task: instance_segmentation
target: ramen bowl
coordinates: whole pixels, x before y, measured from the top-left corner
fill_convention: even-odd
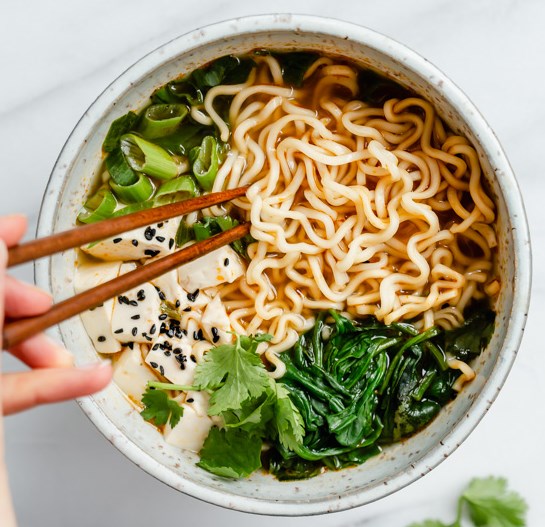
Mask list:
[[[72,228],[79,209],[98,174],[102,159],[101,145],[111,122],[128,111],[145,106],[152,91],[170,80],[226,54],[243,54],[259,48],[312,50],[348,58],[358,64],[379,71],[429,100],[452,129],[468,138],[477,149],[489,190],[497,206],[499,246],[497,262],[503,285],[497,301],[495,330],[489,345],[475,362],[476,377],[438,416],[427,428],[406,440],[388,447],[379,455],[354,468],[326,472],[310,480],[281,482],[264,473],[256,473],[245,480],[226,480],[196,467],[197,455],[169,446],[157,430],[144,421],[122,392],[113,383],[101,393],[78,400],[80,406],[110,442],[141,468],[175,489],[208,502],[241,511],[277,515],[308,515],[344,510],[372,502],[400,489],[429,472],[458,447],[484,416],[504,383],[517,353],[525,323],[530,291],[531,261],[529,237],[523,204],[512,170],[493,132],[467,97],[440,71],[419,55],[389,38],[365,28],[337,20],[295,15],[267,15],[227,21],[196,30],[173,40],[143,58],[117,78],[95,101],[80,120],[65,145],[54,168],[43,200],[38,229],[38,237]],[[36,282],[60,300],[73,295],[75,252],[69,251],[36,263]],[[78,363],[97,361],[97,354],[78,317],[64,323],[55,330]]]

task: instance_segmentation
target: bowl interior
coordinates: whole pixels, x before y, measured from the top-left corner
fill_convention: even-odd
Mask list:
[[[64,149],[52,175],[41,216],[40,235],[73,227],[77,213],[96,177],[101,163],[101,144],[112,120],[131,109],[142,108],[155,88],[224,54],[242,54],[258,48],[288,49],[292,48],[317,50],[332,55],[340,55],[382,72],[428,99],[452,128],[469,138],[478,150],[487,181],[498,208],[499,266],[504,285],[497,304],[497,324],[491,343],[476,364],[477,378],[422,432],[403,442],[385,449],[383,453],[357,468],[328,473],[304,482],[279,482],[263,474],[255,474],[249,480],[229,481],[214,476],[195,466],[196,455],[181,451],[165,443],[159,433],[143,420],[116,386],[111,385],[101,393],[79,403],[110,441],[144,469],[175,488],[211,502],[241,510],[274,514],[309,514],[344,509],[375,500],[407,484],[435,466],[464,439],[482,416],[505,378],[517,349],[522,324],[512,317],[514,305],[527,284],[520,282],[517,267],[524,256],[512,249],[520,245],[514,229],[524,216],[508,165],[494,137],[469,102],[443,75],[414,53],[374,32],[340,22],[306,17],[275,17],[271,16],[233,21],[206,28],[176,39],[144,58],[113,83],[85,114]],[[51,289],[57,301],[73,295],[74,251],[68,251],[45,262],[37,270],[39,284]],[[78,317],[60,326],[61,338],[80,364],[96,360],[96,353]]]

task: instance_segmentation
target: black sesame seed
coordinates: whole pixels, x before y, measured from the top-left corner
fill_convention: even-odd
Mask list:
[[[171,351],[175,354],[173,355],[178,355],[182,352],[181,348],[175,348]]]
[[[115,334],[119,334],[124,332],[123,328],[120,328],[114,331]]]
[[[195,331],[193,333],[193,340],[199,340],[198,337],[198,333],[199,332]]]
[[[158,368],[158,364],[155,362],[150,361],[150,365],[154,368],[156,369]]]
[[[134,347],[134,343],[133,342],[129,342],[128,344],[127,342],[127,345],[132,351]]]
[[[174,333],[173,329],[168,329],[166,332],[166,334],[168,338],[172,338],[174,337]]]
[[[163,321],[163,323],[161,323],[159,331],[159,334],[162,334],[166,332],[166,325]]]
[[[150,329],[149,333],[152,335],[156,332],[156,326],[157,325],[153,324]]]
[[[195,363],[197,362],[195,357],[192,353],[190,356],[190,360]]]
[[[134,239],[131,242],[134,247],[138,247],[139,244],[138,240]]]
[[[150,342],[154,339],[146,334],[143,334],[143,335],[149,343]]]
[[[164,376],[164,368],[161,364],[160,367],[159,367],[161,375]]]
[[[131,300],[130,302],[129,300],[129,305],[134,306],[132,307],[136,307],[138,306],[138,302],[135,300]]]
[[[198,334],[199,340],[204,340],[204,337],[202,329],[199,329]]]
[[[162,313],[164,314],[159,315],[158,319],[161,320],[165,320],[167,318],[167,314],[166,313]]]
[[[162,228],[164,224],[165,223],[161,222],[157,224],[158,229],[159,228]]]
[[[159,343],[157,343],[153,345],[152,350],[157,350],[159,347],[160,346]]]
[[[220,337],[219,334],[218,330],[216,327],[212,327],[211,330],[212,335],[213,339],[212,338],[213,343],[217,343]]]
[[[187,331],[186,329],[182,329],[182,334],[187,337]]]
[[[123,295],[120,295],[118,298],[119,305],[120,304],[129,304],[129,301],[127,297]]]
[[[144,255],[148,256],[153,257],[157,256],[160,252],[160,250],[155,250],[147,249],[144,251]]]
[[[140,315],[138,314],[131,316],[132,321],[133,320],[136,320],[140,319]]]
[[[183,332],[182,334],[182,329],[178,327],[176,330],[175,334],[178,339],[182,338]]]
[[[136,336],[138,332],[137,327],[133,327],[131,332],[133,336]]]
[[[167,300],[166,299],[166,298],[165,294],[161,291],[159,291],[158,294],[159,298],[163,301]]]
[[[199,294],[199,288],[192,293],[188,293],[187,295],[187,299],[191,302],[195,302],[195,301]]]
[[[193,398],[190,398],[186,399],[186,402],[189,403],[193,403],[194,401],[194,399]]]
[[[171,352],[169,350],[165,350],[167,351],[164,351],[164,355],[168,357],[171,356]]]
[[[156,236],[156,240],[161,243],[163,243],[165,241],[165,237],[163,236]]]
[[[113,243],[116,244],[122,241],[122,238],[118,238],[120,237],[113,239]]]
[[[156,232],[156,230],[148,226],[145,231],[144,234],[145,238],[149,241],[151,241],[153,238]]]
[[[172,238],[170,238],[169,243],[169,249],[172,249],[173,246],[175,242],[176,241]]]
[[[98,342],[102,342],[106,341],[106,337],[104,336],[100,336],[97,338]]]
[[[225,258],[224,261],[224,266],[228,266],[230,262],[229,263],[229,258]]]
[[[189,307],[187,307],[182,310],[185,312],[190,312],[191,310],[191,308]]]
[[[138,291],[137,295],[137,299],[140,301],[141,301],[145,300],[146,296],[145,295],[145,291],[142,289]]]
[[[175,305],[176,308],[179,308],[181,304],[180,301],[181,300],[176,300]]]

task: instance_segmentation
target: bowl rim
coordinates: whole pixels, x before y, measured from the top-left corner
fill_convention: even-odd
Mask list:
[[[400,474],[393,475],[386,485],[375,485],[344,496],[335,496],[319,502],[284,502],[273,498],[261,499],[233,495],[224,490],[216,490],[183,479],[168,468],[162,465],[125,436],[101,409],[91,396],[78,399],[78,403],[86,415],[110,442],[134,463],[159,480],[180,491],[207,502],[238,511],[279,516],[299,516],[346,510],[376,501],[408,485],[434,468],[450,455],[469,435],[484,416],[497,396],[511,369],[522,339],[530,300],[531,280],[531,250],[528,224],[520,190],[511,167],[496,136],[484,118],[462,90],[440,70],[415,51],[389,37],[369,28],[334,18],[295,14],[264,14],[226,20],[192,30],[165,43],[138,60],[119,75],[96,99],[83,114],[66,141],[55,163],[45,190],[38,217],[37,238],[53,233],[61,192],[72,162],[84,144],[84,139],[96,122],[89,114],[101,115],[131,82],[187,50],[215,42],[227,35],[231,36],[272,31],[294,31],[320,33],[339,38],[348,38],[398,60],[402,58],[404,65],[430,82],[441,83],[442,96],[460,113],[473,131],[477,132],[481,144],[500,177],[498,181],[508,209],[513,212],[511,219],[515,227],[512,232],[516,275],[509,328],[500,351],[502,360],[497,362],[480,395],[473,403],[471,412],[438,445]],[[38,286],[50,290],[51,258],[35,261],[34,276]],[[60,328],[54,327],[51,334],[62,340]]]

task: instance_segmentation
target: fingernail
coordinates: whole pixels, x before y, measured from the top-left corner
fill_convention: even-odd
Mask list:
[[[90,370],[103,369],[111,367],[112,361],[109,359],[104,359],[97,362],[89,363],[90,364],[79,365],[78,368],[84,370]]]
[[[0,266],[4,268],[7,264],[8,253],[7,250],[4,240],[0,240]]]

